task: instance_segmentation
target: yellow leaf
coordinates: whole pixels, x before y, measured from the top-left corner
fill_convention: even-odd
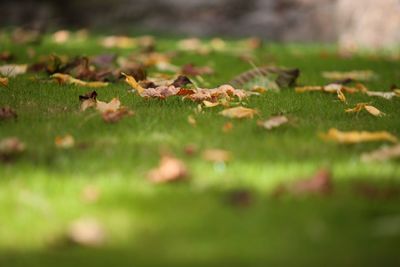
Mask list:
[[[253,118],[254,115],[259,113],[258,112],[258,111],[254,109],[242,107],[243,106],[238,106],[240,107],[229,108],[224,110],[220,112],[221,115],[230,118]]]
[[[88,82],[77,79],[67,74],[57,73],[56,73],[51,76],[51,77],[57,80],[59,83],[64,84],[72,84],[82,86],[97,88],[100,87],[104,87],[108,85],[108,83],[104,82],[100,82],[96,81],[92,82]]]
[[[346,143],[348,144],[364,142],[381,141],[387,141],[395,143],[398,141],[397,137],[385,131],[372,132],[362,131],[355,131],[343,132],[336,129],[332,128],[325,134],[321,134],[321,137],[326,140],[334,141],[340,143]]]
[[[220,105],[220,103],[218,102],[212,102],[205,100],[203,102],[204,106],[208,108],[213,107]]]
[[[323,86],[304,86],[302,87],[297,87],[295,88],[295,92],[300,93],[308,92],[313,91],[323,91]]]
[[[7,87],[8,85],[9,79],[6,77],[0,77],[0,86],[2,86]]]
[[[338,91],[337,89],[337,94],[338,98],[340,101],[345,103],[346,102],[346,98],[341,89],[339,89]]]
[[[364,109],[367,104],[368,103],[358,103],[354,108],[350,108],[345,110],[345,112],[350,113],[357,112],[357,113],[361,111],[363,109]]]
[[[366,111],[367,111],[371,114],[375,116],[382,116],[386,114],[382,112],[373,106],[367,105],[364,107]]]
[[[337,80],[350,79],[361,81],[367,81],[372,79],[376,77],[376,74],[371,70],[355,70],[351,71],[345,72],[336,71],[322,72],[322,76],[327,79]]]
[[[121,73],[121,74],[126,77],[125,78],[126,83],[130,85],[133,89],[137,90],[137,91],[140,95],[145,89],[137,82],[133,76],[128,75],[124,73]]]

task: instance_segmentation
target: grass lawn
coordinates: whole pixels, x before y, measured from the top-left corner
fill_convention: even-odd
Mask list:
[[[195,115],[197,126],[188,124],[187,117],[193,114],[197,104],[174,96],[165,100],[145,99],[128,91],[129,86],[122,81],[97,90],[99,100],[108,101],[115,97],[135,112],[134,116],[125,118],[114,124],[107,124],[93,111],[80,112],[78,96],[87,92],[90,88],[37,81],[33,79],[37,74],[28,73],[10,79],[8,88],[0,87],[0,106],[11,106],[18,114],[18,120],[0,121],[0,139],[15,135],[26,144],[26,152],[13,162],[0,164],[0,266],[239,266],[400,266],[400,196],[385,198],[364,197],[354,192],[353,183],[367,182],[378,187],[398,187],[400,183],[400,166],[398,160],[379,163],[365,163],[360,160],[360,154],[382,147],[382,142],[342,145],[322,140],[317,135],[331,128],[346,130],[387,131],[400,138],[400,98],[390,100],[358,94],[347,95],[348,104],[340,103],[335,94],[315,93],[297,94],[292,87],[251,97],[246,102],[247,107],[259,109],[262,119],[281,112],[290,118],[290,123],[269,132],[257,126],[256,119],[232,120],[219,116],[220,106]],[[301,73],[298,83],[305,85],[323,85],[329,82],[320,75],[322,71],[373,70],[379,78],[365,83],[371,90],[387,90],[393,84],[400,85],[400,62],[389,58],[361,55],[345,58],[337,56],[336,47],[317,45],[280,45],[267,43],[255,53],[255,65],[273,64],[299,68]],[[253,67],[231,54],[222,52],[200,55],[189,53],[179,53],[171,62],[179,66],[188,63],[213,66],[216,74],[203,77],[211,87],[226,83],[239,73]],[[292,196],[274,197],[270,194],[278,184],[312,176],[320,168],[331,169],[335,189],[330,196]],[[82,217],[96,218],[105,226],[106,245],[94,248],[58,244],[71,222]],[[146,179],[147,172],[157,166],[162,150],[167,150],[186,162],[191,177],[187,182],[156,185]],[[129,55],[130,49],[104,49],[93,38],[81,43],[57,45],[45,39],[43,43],[33,47],[38,54],[94,55],[107,52]],[[227,149],[234,157],[226,165],[214,164],[203,160],[200,152],[188,157],[184,151],[188,144],[195,144],[200,151],[209,148]],[[362,111],[359,115],[345,113],[344,109],[360,102],[370,102],[388,115],[379,118]],[[55,148],[54,137],[71,133],[77,142],[86,145],[66,150]],[[0,48],[14,53],[18,63],[30,63],[25,46],[4,42]],[[247,191],[251,199],[248,205],[232,204],[231,191]],[[97,201],[89,203],[82,200],[82,192],[89,185],[102,193]],[[175,40],[162,38],[156,42],[160,52],[175,49]],[[221,129],[227,121],[233,122],[233,129],[225,134]]]

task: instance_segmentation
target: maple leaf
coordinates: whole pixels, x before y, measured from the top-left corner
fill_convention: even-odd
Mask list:
[[[10,119],[15,118],[13,119],[17,118],[17,113],[11,108],[7,106],[0,108],[0,120]]]
[[[63,149],[69,149],[75,146],[75,140],[72,135],[68,134],[64,136],[57,136],[55,139],[55,143],[56,147]]]
[[[221,149],[207,149],[203,151],[202,156],[204,160],[214,162],[216,163],[221,162],[226,162],[230,160],[231,158],[231,154],[229,151]]]
[[[105,231],[101,224],[96,219],[92,218],[81,218],[71,223],[67,233],[67,240],[76,245],[84,246],[89,247],[99,247],[105,243]]]
[[[362,131],[357,131],[343,132],[336,129],[332,128],[325,134],[321,134],[321,137],[326,140],[334,141],[339,143],[343,143],[350,144],[364,142],[383,141],[387,141],[395,143],[399,140],[395,136],[385,131],[372,132]]]
[[[253,118],[254,116],[255,115],[259,113],[257,110],[249,108],[241,107],[243,106],[239,106],[237,107],[229,108],[221,111],[219,114],[220,114],[223,116],[230,118],[240,118],[238,119],[245,118]]]
[[[396,158],[400,158],[400,145],[395,145],[388,147],[386,146],[373,151],[367,153],[363,153],[361,157],[361,160],[366,162],[377,161],[385,161]]]
[[[103,87],[108,86],[108,83],[104,82],[95,81],[91,82],[88,82],[77,79],[67,74],[57,73],[54,74],[50,76],[55,79],[61,84],[70,84],[82,86],[98,88],[96,87]]]
[[[288,118],[287,117],[282,115],[283,116],[274,116],[265,121],[258,121],[257,124],[262,127],[269,130],[280,126],[287,123],[288,122]]]
[[[186,178],[188,176],[188,172],[184,162],[172,156],[168,155],[162,155],[159,166],[148,173],[149,180],[155,183],[163,183],[181,180]]]

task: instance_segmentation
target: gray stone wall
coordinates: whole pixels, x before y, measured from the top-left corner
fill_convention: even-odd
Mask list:
[[[235,36],[247,36],[254,35],[271,40],[280,41],[332,42],[337,40],[344,46],[352,47],[356,46],[379,47],[396,45],[400,43],[400,0],[151,0],[62,0],[28,0],[24,1],[4,0],[0,2],[0,24],[23,24],[45,26],[52,28],[73,26],[78,27],[84,27],[105,28],[120,33],[129,28],[138,28],[152,30],[160,32],[204,36],[212,35]]]

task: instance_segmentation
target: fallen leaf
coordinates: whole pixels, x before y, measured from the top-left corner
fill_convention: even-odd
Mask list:
[[[229,151],[220,149],[207,149],[203,151],[202,156],[204,160],[217,163],[222,162],[228,162],[231,158],[231,154]]]
[[[13,119],[17,118],[17,113],[11,108],[7,106],[0,108],[0,120]]]
[[[369,96],[375,96],[384,98],[390,100],[394,97],[400,97],[400,92],[392,91],[394,92],[387,92],[373,91],[369,91],[365,93]]]
[[[6,77],[0,77],[0,86],[2,86],[7,87],[9,82],[9,79]]]
[[[118,98],[114,98],[109,102],[107,103],[102,101],[96,100],[96,108],[100,113],[113,112],[117,111],[120,108],[121,104],[120,100]]]
[[[382,112],[373,106],[369,105],[365,105],[367,106],[363,106],[365,107],[363,108],[371,114],[375,116],[379,116],[377,117],[382,116],[386,114]]]
[[[218,102],[212,102],[205,100],[202,102],[204,105],[204,107],[210,108],[211,107],[215,107],[221,104]]]
[[[279,88],[288,87],[293,86],[296,82],[297,79],[300,74],[299,69],[285,69],[276,67],[266,66],[264,67],[258,67],[242,73],[238,75],[232,80],[228,83],[238,87],[243,86],[258,77],[267,77],[273,75],[278,75],[274,82]]]
[[[123,118],[123,117],[130,116],[134,115],[134,112],[130,110],[125,107],[122,107],[117,110],[109,110],[102,113],[102,117],[104,121],[109,123],[113,123],[117,122]]]
[[[125,78],[126,83],[128,84],[140,94],[142,94],[145,89],[137,82],[133,76],[128,75],[124,73],[121,73]]]
[[[87,93],[84,95],[80,95],[79,98],[80,102],[81,100],[81,105],[80,107],[81,111],[85,111],[87,109],[91,107],[95,107],[96,105],[97,92],[96,91],[92,91]]]
[[[14,137],[8,137],[10,138],[1,139],[0,142],[0,159],[4,161],[7,161],[20,154],[25,150],[25,144],[21,142],[18,138]]]
[[[230,118],[240,118],[238,119],[245,118],[253,118],[255,114],[258,114],[258,111],[254,109],[242,107],[243,106],[238,106],[240,107],[235,107],[226,109],[220,112],[221,115]]]
[[[67,42],[70,38],[71,34],[70,31],[66,30],[60,30],[58,31],[57,31],[52,34],[52,38],[53,42],[54,42],[58,44],[63,44]]]
[[[333,128],[328,131],[328,134],[322,134],[321,137],[326,140],[334,141],[339,143],[350,144],[364,142],[383,141],[387,141],[395,143],[398,141],[397,137],[385,131],[372,132],[362,131],[355,131],[343,132]]]
[[[95,219],[91,218],[82,218],[73,222],[70,226],[67,233],[67,237],[70,242],[77,245],[88,247],[99,247],[105,243],[105,231],[101,224]]]
[[[192,84],[191,80],[185,76],[181,75],[179,75],[174,81],[171,85],[175,86],[176,87],[184,87],[188,84]]]
[[[346,98],[341,89],[338,89],[337,92],[338,99],[342,102],[346,103]]]
[[[385,146],[376,150],[367,153],[363,153],[361,157],[361,160],[366,162],[379,161],[385,161],[396,158],[400,158],[400,145],[395,145],[389,147]]]
[[[188,172],[184,162],[172,156],[167,155],[163,155],[161,159],[158,167],[154,169],[149,172],[148,176],[151,181],[155,183],[163,183],[176,181],[184,179],[188,176]]]
[[[19,65],[15,64],[12,64],[8,65],[4,65],[0,66],[0,74],[7,77],[14,77],[18,75],[25,74],[28,68],[28,65],[26,64],[21,64]]]
[[[372,79],[376,78],[376,74],[371,70],[355,70],[353,71],[344,72],[336,71],[330,71],[322,72],[322,76],[327,79],[338,80],[349,79],[361,81],[368,81]]]
[[[108,36],[104,38],[103,38],[100,43],[103,47],[108,48],[112,48],[117,47],[115,48],[120,48],[124,49],[133,48],[137,46],[137,42],[135,38],[133,38],[126,36]]]
[[[257,124],[262,127],[269,130],[280,126],[287,123],[288,122],[288,118],[287,117],[282,115],[283,116],[274,116],[265,121],[258,121]]]
[[[72,135],[68,134],[64,136],[57,136],[55,139],[55,143],[56,147],[63,149],[69,149],[75,146],[75,141]]]
[[[82,86],[91,87],[95,88],[108,86],[108,83],[106,82],[102,82],[96,81],[88,82],[77,79],[67,74],[57,73],[54,74],[50,76],[55,79],[61,84],[70,84]]]

